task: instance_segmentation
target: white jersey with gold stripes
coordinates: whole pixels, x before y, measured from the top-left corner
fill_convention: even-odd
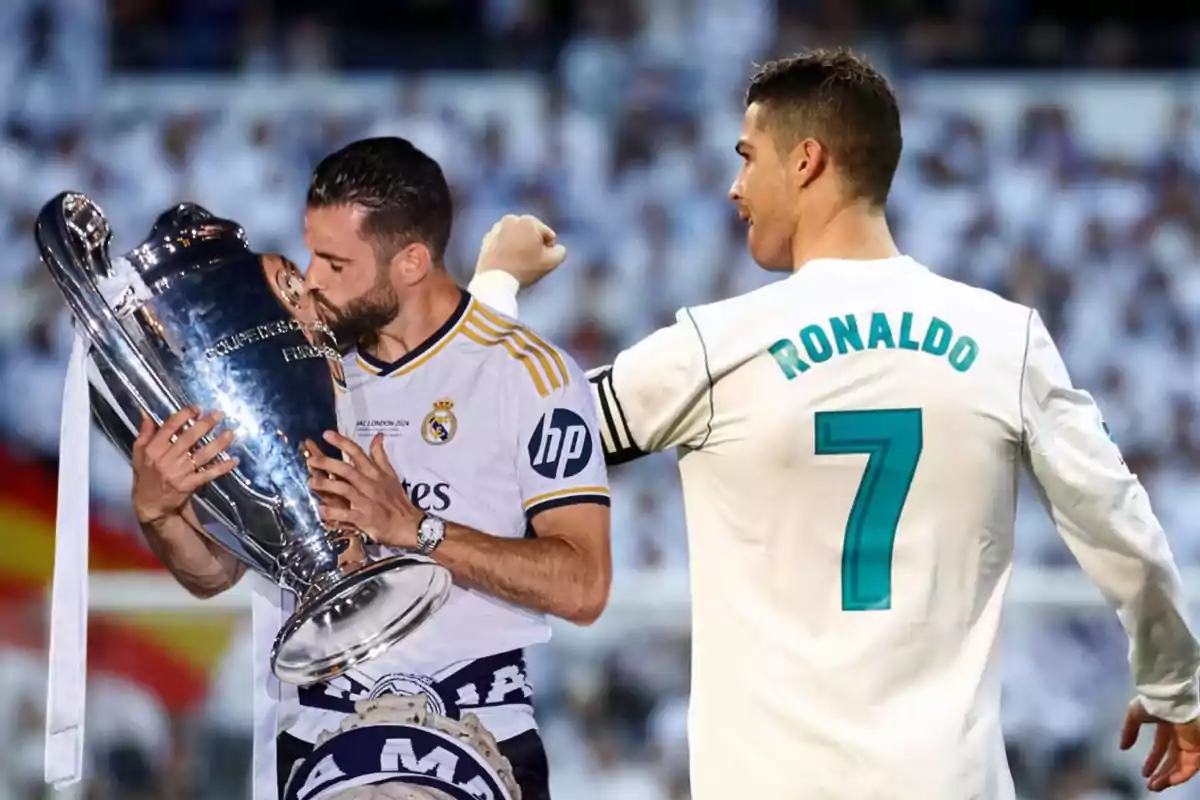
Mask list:
[[[574,361],[528,328],[464,295],[458,308],[440,331],[400,360],[389,365],[357,352],[343,359],[344,385],[339,385],[338,409],[340,430],[365,448],[376,434],[384,434],[386,451],[416,506],[441,518],[502,538],[534,536],[536,514],[549,509],[579,502],[608,504],[609,493],[604,456],[596,428],[596,410],[587,378]],[[551,631],[542,615],[457,583],[444,607],[400,647],[326,684],[332,697],[356,687],[377,687],[441,675],[466,662],[548,641]],[[341,715],[305,704],[290,687],[282,686],[279,694],[281,729],[307,743],[339,723]],[[535,727],[524,689],[524,714],[505,714],[490,708],[475,712],[500,741]],[[285,602],[280,614],[292,610]],[[269,636],[260,644],[269,649]]]

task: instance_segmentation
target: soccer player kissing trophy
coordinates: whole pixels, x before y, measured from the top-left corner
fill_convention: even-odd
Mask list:
[[[87,600],[87,440],[91,415],[107,436],[131,459],[139,430],[149,424],[161,425],[191,407],[212,410],[220,421],[210,427],[187,422],[172,436],[193,474],[195,513],[218,523],[202,527],[223,553],[294,594],[296,609],[280,630],[270,662],[279,679],[301,685],[330,678],[389,649],[437,611],[451,589],[448,570],[414,553],[373,559],[357,531],[331,530],[318,516],[319,499],[309,490],[308,448],[336,425],[334,374],[340,365],[336,342],[305,296],[301,274],[287,259],[252,252],[241,227],[188,203],[161,214],[146,241],[121,258],[109,256],[110,226],[99,206],[81,193],[62,193],[45,205],[37,220],[35,235],[43,260],[59,286],[74,317],[76,334],[65,393],[53,603],[47,730],[47,781],[63,785],[79,779],[81,771]]]

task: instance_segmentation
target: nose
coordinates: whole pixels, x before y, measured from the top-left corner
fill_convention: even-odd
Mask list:
[[[740,186],[740,179],[735,179],[728,191],[728,198],[731,202],[738,203],[742,198],[742,194]]]
[[[324,283],[319,259],[311,258],[304,275],[304,286],[307,291],[320,291],[324,289]]]

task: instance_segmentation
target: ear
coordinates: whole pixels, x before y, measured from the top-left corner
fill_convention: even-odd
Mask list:
[[[424,243],[411,243],[399,249],[393,257],[389,265],[393,275],[405,286],[411,286],[421,282],[434,267],[430,250]]]
[[[795,176],[797,188],[806,188],[824,172],[828,163],[828,149],[819,141],[810,137],[800,141],[793,149],[789,157],[792,172]]]

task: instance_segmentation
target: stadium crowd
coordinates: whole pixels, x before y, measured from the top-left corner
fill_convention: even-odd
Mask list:
[[[568,264],[529,293],[522,306],[527,321],[593,367],[669,318],[677,308],[751,289],[773,279],[755,268],[744,251],[744,232],[726,200],[747,65],[771,51],[775,21],[769,5],[712,1],[691,25],[646,24],[627,40],[592,32],[565,44],[554,77],[530,74],[515,79],[541,99],[537,111],[468,115],[433,82],[408,74],[397,80],[388,105],[348,112],[337,106],[338,78],[326,75],[303,106],[283,113],[177,111],[152,102],[106,108],[86,30],[63,49],[64,63],[32,76],[4,63],[6,78],[29,89],[6,94],[0,157],[0,442],[31,461],[55,458],[62,384],[71,335],[70,320],[33,247],[31,220],[42,203],[63,189],[81,189],[95,198],[113,221],[117,251],[135,245],[160,210],[187,198],[244,224],[253,246],[305,261],[299,226],[305,179],[319,156],[354,137],[385,134],[409,137],[444,164],[458,207],[450,267],[466,279],[483,232],[504,212],[531,212],[550,222],[570,249]],[[1094,391],[1129,464],[1144,480],[1183,564],[1200,565],[1200,518],[1191,488],[1200,470],[1200,375],[1196,350],[1200,326],[1200,122],[1185,105],[1168,118],[1137,121],[1156,142],[1150,159],[1088,149],[1066,105],[1051,100],[1005,112],[1018,121],[1011,134],[965,112],[906,108],[906,153],[888,209],[903,248],[933,268],[1039,308],[1058,339],[1077,383]],[[559,798],[679,800],[686,797],[687,635],[647,631],[613,643],[598,660],[582,660],[547,647],[532,663]],[[1055,615],[1014,608],[1005,645],[1006,714],[1014,768],[1024,800],[1135,798],[1128,762],[1114,757],[1116,728],[1128,687],[1124,637],[1110,615]],[[250,723],[248,643],[240,637],[225,659],[199,718],[171,718],[135,685],[101,683],[91,692],[92,739],[100,775],[89,795],[99,798],[242,797]],[[678,488],[669,456],[614,470],[614,556],[618,571],[685,571],[687,554]],[[0,650],[0,797],[39,797],[42,674],[36,656]],[[1074,567],[1035,497],[1025,493],[1016,554],[1021,567]],[[128,523],[128,468],[97,438],[93,492],[107,518]],[[59,87],[79,102],[52,102]]]

